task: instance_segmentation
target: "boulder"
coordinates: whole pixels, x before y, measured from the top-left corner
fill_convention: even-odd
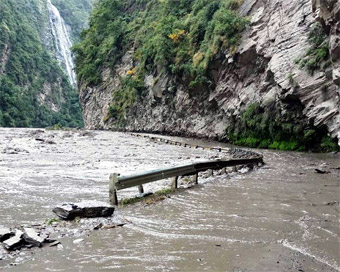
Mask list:
[[[10,251],[14,250],[19,249],[23,246],[25,245],[25,241],[23,238],[23,232],[19,230],[16,230],[15,235],[9,239],[3,241],[4,248]]]
[[[14,233],[8,228],[0,227],[0,242],[2,242],[12,237],[13,235],[14,237]]]
[[[66,203],[53,209],[53,212],[60,218],[64,220],[72,220],[78,217],[84,218],[101,217],[107,217],[112,215],[114,211],[114,207],[104,202],[94,201],[85,201],[80,203],[74,204],[70,203]]]
[[[44,242],[45,242],[45,238],[41,237],[33,228],[24,228],[24,231],[23,238],[27,244],[37,247],[41,247]]]

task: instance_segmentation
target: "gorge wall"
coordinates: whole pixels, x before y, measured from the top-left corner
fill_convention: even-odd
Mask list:
[[[118,129],[214,138],[220,140],[230,140],[237,143],[258,146],[278,148],[281,140],[291,144],[287,149],[298,149],[298,145],[320,143],[322,137],[329,136],[340,141],[340,2],[335,0],[322,1],[316,0],[245,0],[238,10],[239,14],[250,19],[236,50],[231,48],[222,48],[210,59],[208,69],[209,83],[190,88],[185,78],[175,75],[157,67],[144,74],[143,84],[146,90],[143,95],[139,95],[126,107],[122,117],[118,118],[112,108],[124,78],[130,76],[139,63],[135,55],[139,45],[133,42],[127,46],[122,57],[113,66],[105,65],[100,66],[100,80],[95,83],[88,83],[85,78],[79,78],[80,96],[85,124],[89,129]],[[319,35],[325,35],[324,40],[313,48],[312,43]],[[124,9],[127,13],[137,5],[134,1],[130,1],[130,5]],[[316,21],[322,26],[318,30]]]
[[[83,125],[81,110],[76,89],[75,90],[76,81],[73,69],[73,60],[71,54],[71,39],[75,41],[79,37],[70,37],[71,28],[66,25],[58,10],[52,3],[61,4],[69,1],[61,0],[57,1],[43,0],[2,0],[0,4],[0,126],[13,127],[44,127],[56,124],[75,127]],[[73,18],[73,13],[76,9],[72,9],[70,3],[69,18]],[[78,3],[77,9],[83,10],[82,4]],[[83,18],[83,24],[86,24],[88,16]],[[88,2],[91,0],[83,0],[82,2]],[[80,32],[80,28],[75,31]]]

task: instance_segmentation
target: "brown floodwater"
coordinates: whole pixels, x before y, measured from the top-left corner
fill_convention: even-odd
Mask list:
[[[171,197],[152,205],[136,204],[117,208],[113,218],[129,223],[120,228],[84,232],[78,231],[76,222],[72,226],[72,234],[56,236],[63,246],[24,250],[0,260],[0,271],[239,271],[340,271],[340,229],[339,225],[340,197],[340,154],[321,154],[256,150],[264,155],[265,166],[250,172],[232,173],[207,178],[200,176],[199,185],[186,189],[180,189]],[[55,205],[65,202],[76,202],[89,199],[108,201],[108,177],[111,172],[127,174],[225,156],[218,152],[167,145],[117,132],[96,131],[86,134],[82,132],[40,131],[29,129],[0,129],[0,225],[11,227],[27,224],[38,224],[54,216],[51,211]],[[146,185],[146,192],[169,187],[170,179]],[[139,193],[135,187],[118,193],[120,198],[131,197]],[[327,174],[316,174],[315,167],[327,170]],[[55,144],[42,143],[35,138],[52,140]],[[203,141],[185,139],[184,141],[202,145]],[[219,143],[203,142],[207,146],[224,146]]]

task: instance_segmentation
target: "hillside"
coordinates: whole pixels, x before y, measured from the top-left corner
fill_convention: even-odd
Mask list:
[[[55,39],[52,32],[51,19],[46,0],[2,0],[0,4],[0,117],[0,126],[13,127],[43,127],[58,124],[65,126],[79,127],[83,124],[77,91],[72,87],[66,74],[59,62],[56,55]],[[80,27],[74,33],[80,32]]]
[[[337,142],[340,138],[339,59],[340,43],[338,37],[340,4],[336,1],[323,2],[306,0],[302,1],[224,0],[215,1],[201,0],[132,0],[126,1],[100,0],[91,15],[90,28],[83,32],[81,42],[75,47],[77,71],[80,84],[80,93],[86,127],[154,132],[178,135],[207,137],[253,147],[299,150],[315,149],[324,151],[337,149]]]

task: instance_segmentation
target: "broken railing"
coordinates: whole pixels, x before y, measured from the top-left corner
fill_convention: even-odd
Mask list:
[[[113,205],[118,205],[117,191],[128,188],[132,187],[139,186],[139,192],[143,194],[143,189],[142,185],[148,183],[160,180],[169,178],[173,178],[172,186],[175,190],[178,184],[177,184],[179,176],[194,176],[194,181],[197,185],[198,181],[198,173],[203,172],[209,170],[218,170],[223,169],[227,167],[232,167],[242,165],[252,165],[260,163],[263,163],[263,156],[256,156],[258,157],[250,158],[235,159],[225,160],[216,160],[212,161],[200,162],[178,166],[161,169],[128,176],[121,176],[115,173],[110,175],[109,189],[109,193],[110,203]]]

